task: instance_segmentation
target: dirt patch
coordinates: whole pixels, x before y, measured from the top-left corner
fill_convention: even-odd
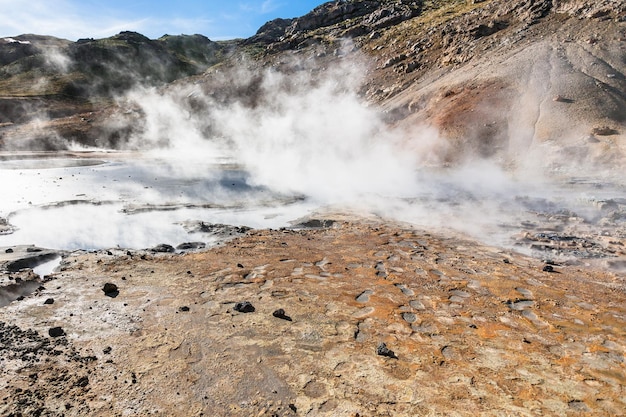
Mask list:
[[[0,322],[11,320],[19,338],[52,345],[68,342],[53,360],[23,361],[19,343],[10,343],[1,353],[6,372],[0,390],[5,401],[4,414],[22,411],[24,390],[37,394],[40,410],[67,415],[109,415],[127,412],[157,415],[421,415],[431,413],[469,415],[498,411],[511,413],[522,408],[533,414],[576,415],[584,405],[596,415],[614,415],[626,405],[620,393],[624,388],[625,275],[577,266],[556,266],[548,273],[540,261],[487,247],[453,236],[438,236],[401,225],[337,221],[328,229],[252,231],[216,249],[184,255],[141,252],[77,253],[69,257],[46,290],[0,310]],[[44,375],[59,374],[59,370],[76,370],[62,387]],[[101,290],[106,282],[117,286],[117,298],[106,297]],[[57,325],[66,335],[54,339],[46,332]],[[255,311],[240,312],[235,307],[248,301]],[[394,356],[378,354],[383,344]],[[284,320],[274,314],[279,309],[292,320]],[[35,384],[27,375],[40,374]]]

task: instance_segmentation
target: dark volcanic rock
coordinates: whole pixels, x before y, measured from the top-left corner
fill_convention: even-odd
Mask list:
[[[398,359],[398,358],[394,352],[388,348],[384,342],[381,342],[377,347],[376,352],[378,355],[396,359]]]
[[[48,330],[48,333],[50,337],[55,337],[53,338],[59,337],[65,335],[65,334],[64,330],[60,327],[53,327]]]
[[[171,253],[175,252],[175,248],[172,246],[168,244],[160,244],[150,249],[152,252],[165,253]]]
[[[116,284],[110,283],[105,283],[102,289],[106,296],[113,298],[115,298],[118,294],[119,296],[119,290]]]
[[[286,314],[284,310],[285,309],[280,308],[280,309],[275,310],[272,314],[274,317],[289,321],[292,321],[292,318],[287,315]]]
[[[255,307],[249,302],[247,301],[243,301],[245,302],[237,302],[234,307],[233,309],[236,311],[244,313],[250,313],[255,311]]]
[[[285,34],[286,29],[293,23],[293,19],[283,19],[279,18],[270,21],[261,26],[255,35],[245,41],[244,44],[250,44],[259,42],[267,44],[280,41]]]
[[[27,247],[24,252],[23,256],[7,263],[5,267],[8,271],[13,272],[28,268],[33,268],[58,257],[59,253],[54,251],[33,247]],[[5,253],[16,253],[12,248],[11,251]]]
[[[203,242],[187,242],[179,244],[176,248],[178,250],[191,250],[202,249],[206,247],[206,244]]]

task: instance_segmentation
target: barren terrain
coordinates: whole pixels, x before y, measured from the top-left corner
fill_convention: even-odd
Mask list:
[[[118,250],[72,254],[35,294],[2,309],[2,412],[6,415],[345,415],[528,415],[621,415],[624,409],[626,304],[624,275],[590,268],[545,263],[449,235],[436,235],[407,226],[366,220],[326,222],[326,229],[254,231],[210,251],[177,255]],[[49,337],[49,328],[62,327],[63,336]],[[102,292],[106,282],[118,286],[114,294]],[[255,311],[244,312],[248,301]]]
[[[165,36],[155,41],[133,32],[75,42],[35,34],[0,39],[0,275],[0,415],[9,416],[553,416],[626,416],[626,7],[621,0],[428,0],[346,0],[325,3],[303,17],[271,20],[249,39],[214,42],[200,35]],[[67,65],[58,66],[49,54],[66,54]],[[168,69],[157,78],[154,69]]]

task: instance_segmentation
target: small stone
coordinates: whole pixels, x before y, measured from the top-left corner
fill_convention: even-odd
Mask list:
[[[109,346],[105,348],[104,347],[103,352],[105,354],[110,354],[112,350],[112,348],[113,347]]]
[[[44,303],[44,304],[48,305],[46,304],[52,304],[54,303],[54,299],[53,298],[49,298],[45,300]]]
[[[549,265],[545,265],[542,270],[545,272],[554,272],[554,270],[553,266]]]
[[[12,253],[15,251],[11,248],[9,248],[5,250],[5,253]]]
[[[408,296],[412,296],[414,295],[414,291],[406,286],[405,284],[395,284],[395,286],[401,290],[403,294]]]
[[[180,308],[179,306],[179,311],[182,312],[189,312],[190,310],[191,309],[187,306],[181,306]]]
[[[105,283],[102,289],[106,296],[108,296],[112,298],[115,298],[119,293],[119,291],[117,285],[112,283]]]
[[[253,312],[255,311],[255,307],[249,302],[247,301],[243,301],[245,302],[239,302],[235,304],[234,309],[236,311],[244,313],[248,313]]]
[[[54,328],[50,328],[48,332],[50,337],[59,337],[65,335],[65,334],[64,330],[60,327],[52,327]]]
[[[391,350],[387,348],[386,344],[382,341],[377,347],[376,352],[378,355],[396,359],[398,359],[398,358],[395,353]]]
[[[364,303],[368,302],[370,298],[369,296],[373,294],[373,291],[368,289],[368,290],[363,291],[359,296],[357,296],[355,300],[360,303]]]
[[[292,321],[292,318],[286,315],[284,309],[280,308],[280,309],[275,310],[272,314],[274,317],[289,321]]]
[[[176,249],[172,246],[168,244],[160,244],[150,249],[152,252],[167,253],[172,253],[176,251]]]
[[[409,323],[413,323],[417,321],[417,315],[413,313],[409,312],[404,312],[403,314],[402,312],[402,317],[405,321]]]

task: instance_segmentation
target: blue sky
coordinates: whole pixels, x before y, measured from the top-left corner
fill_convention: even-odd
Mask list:
[[[305,14],[325,1],[319,0],[138,0],[0,0],[0,37],[7,37],[27,33],[55,36],[72,40],[89,37],[98,38],[108,37],[124,30],[136,31],[154,39],[166,34],[202,34],[213,40],[229,39],[252,36],[261,25],[268,21],[279,17],[284,18],[297,17]]]

